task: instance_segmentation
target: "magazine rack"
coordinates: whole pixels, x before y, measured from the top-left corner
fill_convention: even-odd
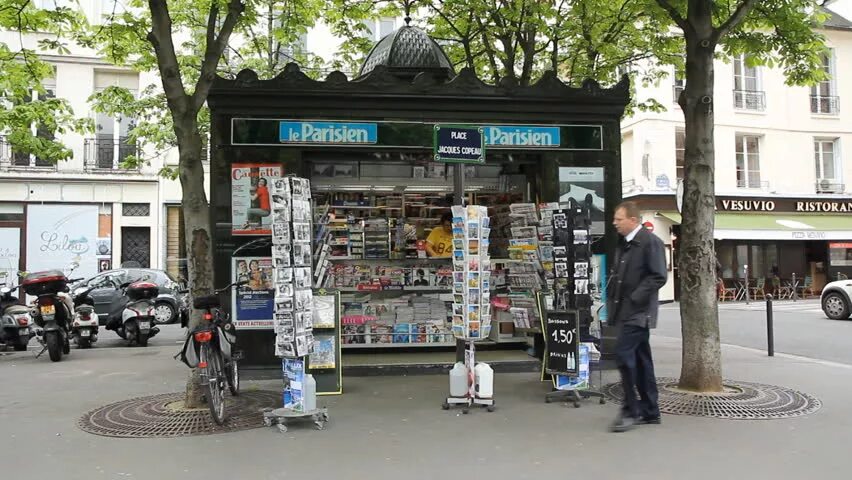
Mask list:
[[[469,413],[470,406],[484,406],[490,412],[495,410],[494,396],[481,397],[477,387],[475,353],[475,342],[489,337],[491,326],[491,267],[489,254],[490,222],[486,207],[475,205],[457,205],[452,207],[453,265],[453,313],[452,330],[455,337],[465,342],[465,351],[464,356],[468,387],[465,396],[447,396],[441,407],[447,411],[451,406],[462,406],[464,414]],[[488,390],[493,394],[493,372],[488,379],[482,379],[489,384]]]
[[[566,207],[552,211],[553,239],[553,302],[542,302],[541,309],[542,330],[545,342],[545,351],[542,375],[550,374],[554,390],[545,395],[545,401],[564,400],[572,403],[576,409],[583,398],[599,397],[601,405],[605,403],[604,395],[600,392],[589,389],[591,378],[591,353],[588,347],[580,348],[584,340],[595,340],[588,333],[593,320],[591,309],[593,302],[589,284],[592,277],[591,250],[591,223],[589,205],[579,203],[570,198]],[[599,383],[603,372],[598,367]]]

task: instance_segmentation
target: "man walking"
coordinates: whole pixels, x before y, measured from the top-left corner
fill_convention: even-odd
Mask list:
[[[641,226],[639,208],[635,203],[627,201],[620,204],[615,211],[613,224],[621,237],[615,257],[609,308],[611,323],[619,327],[616,345],[616,360],[620,373],[625,398],[621,412],[611,427],[612,432],[624,432],[639,424],[660,424],[658,393],[649,341],[650,329],[656,327],[658,310],[658,290],[667,282],[667,274],[664,247],[660,239]],[[638,390],[639,398],[635,397]]]

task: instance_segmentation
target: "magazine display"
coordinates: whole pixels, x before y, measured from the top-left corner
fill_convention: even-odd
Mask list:
[[[310,185],[308,180],[295,177],[275,179],[272,184],[272,216],[273,222],[271,226],[275,300],[274,311],[274,326],[276,334],[275,351],[277,356],[288,358],[300,358],[314,352],[313,326],[315,317],[313,312],[311,263],[312,259],[311,238],[311,228]]]
[[[474,205],[452,207],[453,237],[453,302],[452,330],[455,337],[467,340],[477,341],[488,337],[491,329],[491,269],[489,251],[490,221],[487,211],[487,207]]]

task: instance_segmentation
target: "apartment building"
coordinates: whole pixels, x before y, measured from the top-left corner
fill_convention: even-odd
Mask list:
[[[108,64],[93,51],[72,46],[69,55],[42,55],[55,68],[55,75],[44,82],[47,96],[68,99],[77,117],[93,119],[97,131],[88,135],[69,133],[56,136],[74,152],[70,159],[54,164],[18,151],[0,132],[0,271],[59,269],[67,269],[72,262],[80,263],[73,276],[86,277],[95,275],[100,271],[125,265],[161,268],[164,264],[170,220],[177,227],[175,215],[168,215],[166,204],[168,199],[180,198],[171,181],[165,181],[157,175],[165,160],[147,152],[141,152],[153,162],[138,169],[125,169],[121,164],[127,156],[140,153],[139,146],[128,140],[128,134],[134,127],[134,118],[115,117],[93,112],[87,100],[91,94],[112,85],[119,85],[136,92],[158,79],[152,75],[144,75]],[[34,33],[19,37],[18,32],[0,31],[0,39],[12,48],[20,47],[22,41],[29,48],[35,48],[41,35]],[[112,8],[112,2],[97,0],[82,0],[78,3],[92,22]],[[40,8],[49,8],[63,4],[61,0],[35,0]],[[33,133],[40,135],[54,135],[33,124]]]
[[[749,66],[744,57],[715,64],[715,146],[717,211],[714,237],[722,277],[733,283],[748,277],[752,285],[792,281],[794,274],[800,286],[806,282],[817,291],[826,282],[852,270],[852,89],[852,22],[832,11],[822,30],[830,48],[822,63],[831,78],[812,87],[788,87],[780,69]],[[622,122],[623,197],[640,203],[644,224],[665,242],[669,259],[670,280],[661,292],[664,299],[675,299],[679,277],[676,262],[681,218],[675,196],[683,174],[684,148],[683,116],[676,100],[684,85],[682,76],[673,70],[667,79],[647,88],[637,84],[638,98],[656,98],[669,108],[665,113],[638,113]]]

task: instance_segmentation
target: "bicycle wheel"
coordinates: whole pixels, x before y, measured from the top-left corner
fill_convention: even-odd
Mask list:
[[[240,384],[239,367],[238,360],[232,359],[226,368],[228,385],[232,396],[238,396],[240,392]]]
[[[207,388],[206,399],[213,419],[216,424],[221,425],[225,422],[224,378],[222,364],[221,354],[218,350],[211,348],[209,344],[203,344],[201,350],[201,361],[207,363],[204,373],[206,377]]]

